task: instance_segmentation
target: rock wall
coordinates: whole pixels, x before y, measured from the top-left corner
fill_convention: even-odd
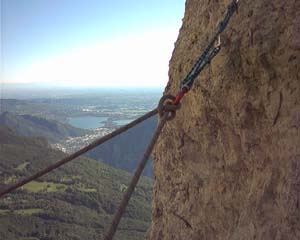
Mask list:
[[[192,240],[205,239],[226,239],[230,240],[251,239],[300,239],[300,0],[240,0],[238,14],[234,15],[222,38],[223,48],[221,52],[196,80],[194,87],[185,97],[175,119],[167,123],[154,152],[154,165],[155,180],[152,219],[152,225],[147,238],[151,240],[180,239]],[[206,45],[218,23],[223,17],[230,0],[187,0],[184,19],[170,64],[169,81],[165,93],[176,94],[180,83]]]

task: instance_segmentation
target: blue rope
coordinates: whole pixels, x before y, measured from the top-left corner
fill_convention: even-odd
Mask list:
[[[214,57],[218,54],[220,50],[220,46],[217,47],[212,50],[211,50],[214,44],[220,35],[225,29],[229,23],[230,19],[237,9],[238,7],[238,0],[233,0],[229,6],[228,7],[227,12],[223,20],[223,21],[220,22],[218,26],[215,34],[204,51],[200,56],[190,71],[181,83],[180,86],[180,90],[181,90],[185,87],[189,90],[191,89],[196,78],[204,68],[205,66],[211,62]]]

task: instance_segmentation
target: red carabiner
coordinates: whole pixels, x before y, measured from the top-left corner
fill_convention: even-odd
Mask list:
[[[183,97],[188,91],[188,88],[186,87],[184,87],[180,90],[182,91],[179,91],[176,97],[173,101],[173,103],[172,101],[173,105],[178,105]]]

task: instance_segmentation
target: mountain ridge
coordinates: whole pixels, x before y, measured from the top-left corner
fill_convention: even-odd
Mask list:
[[[70,137],[75,137],[83,135],[89,132],[89,131],[77,128],[74,127],[68,124],[62,123],[55,120],[51,120],[43,118],[30,115],[29,114],[21,115],[14,114],[7,111],[0,113],[0,124],[5,125],[14,130],[18,135],[32,137],[40,136],[41,137],[45,137],[48,141],[52,143]]]

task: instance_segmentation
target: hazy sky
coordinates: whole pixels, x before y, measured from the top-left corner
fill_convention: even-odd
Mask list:
[[[120,86],[164,86],[167,82],[168,63],[176,40],[183,16],[185,0],[1,0],[1,27],[2,73],[1,81],[5,83],[41,83],[83,85]]]

